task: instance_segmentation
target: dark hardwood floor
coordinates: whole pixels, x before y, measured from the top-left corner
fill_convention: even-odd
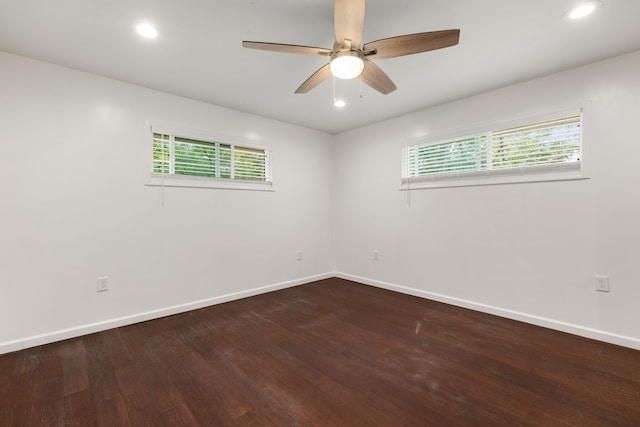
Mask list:
[[[422,299],[337,279],[331,279],[0,356],[0,426],[223,426],[228,425],[295,426],[640,426],[640,352]]]

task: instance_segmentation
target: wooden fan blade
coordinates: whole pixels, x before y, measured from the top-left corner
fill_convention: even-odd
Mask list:
[[[334,26],[337,45],[343,45],[345,39],[349,39],[354,48],[358,48],[361,44],[364,27],[365,15],[365,0],[336,0],[334,10]]]
[[[242,43],[243,47],[248,48],[261,50],[295,54],[310,55],[328,55],[331,53],[331,49],[286,44],[271,43],[251,41],[243,41]]]
[[[363,46],[363,52],[375,51],[375,58],[380,59],[396,57],[408,55],[449,47],[458,44],[460,31],[458,28],[453,30],[447,30],[406,35],[383,39],[368,43]]]
[[[365,59],[364,62],[364,68],[360,77],[364,83],[379,92],[385,95],[397,90],[396,86],[386,73],[383,72],[379,67],[369,60]]]
[[[326,64],[318,70],[305,81],[295,92],[297,94],[302,94],[308,92],[317,86],[332,75],[330,69],[330,65]]]

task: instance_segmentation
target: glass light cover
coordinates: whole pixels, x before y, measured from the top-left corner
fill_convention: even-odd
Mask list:
[[[350,55],[340,56],[333,59],[330,64],[330,70],[335,77],[342,79],[351,79],[359,76],[364,68],[364,61],[359,57]]]

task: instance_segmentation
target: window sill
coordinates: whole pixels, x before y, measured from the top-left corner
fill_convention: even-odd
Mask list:
[[[497,185],[523,183],[548,182],[557,181],[585,180],[590,178],[582,172],[578,171],[570,171],[572,172],[550,173],[530,173],[519,175],[507,175],[479,176],[475,173],[473,177],[460,174],[446,178],[432,179],[416,178],[409,181],[405,179],[402,180],[400,191],[436,188],[463,187],[476,186]]]
[[[187,176],[179,176],[173,175],[169,176],[157,174],[153,174],[147,179],[146,186],[175,187],[200,188],[236,190],[253,191],[264,191],[271,192],[275,191],[272,182],[259,182],[236,180],[208,178]]]

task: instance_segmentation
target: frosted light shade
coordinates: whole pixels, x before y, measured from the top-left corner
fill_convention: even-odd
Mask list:
[[[336,77],[342,79],[351,79],[359,76],[364,68],[364,62],[359,56],[346,55],[344,56],[340,56],[333,59],[330,64],[331,73]]]

